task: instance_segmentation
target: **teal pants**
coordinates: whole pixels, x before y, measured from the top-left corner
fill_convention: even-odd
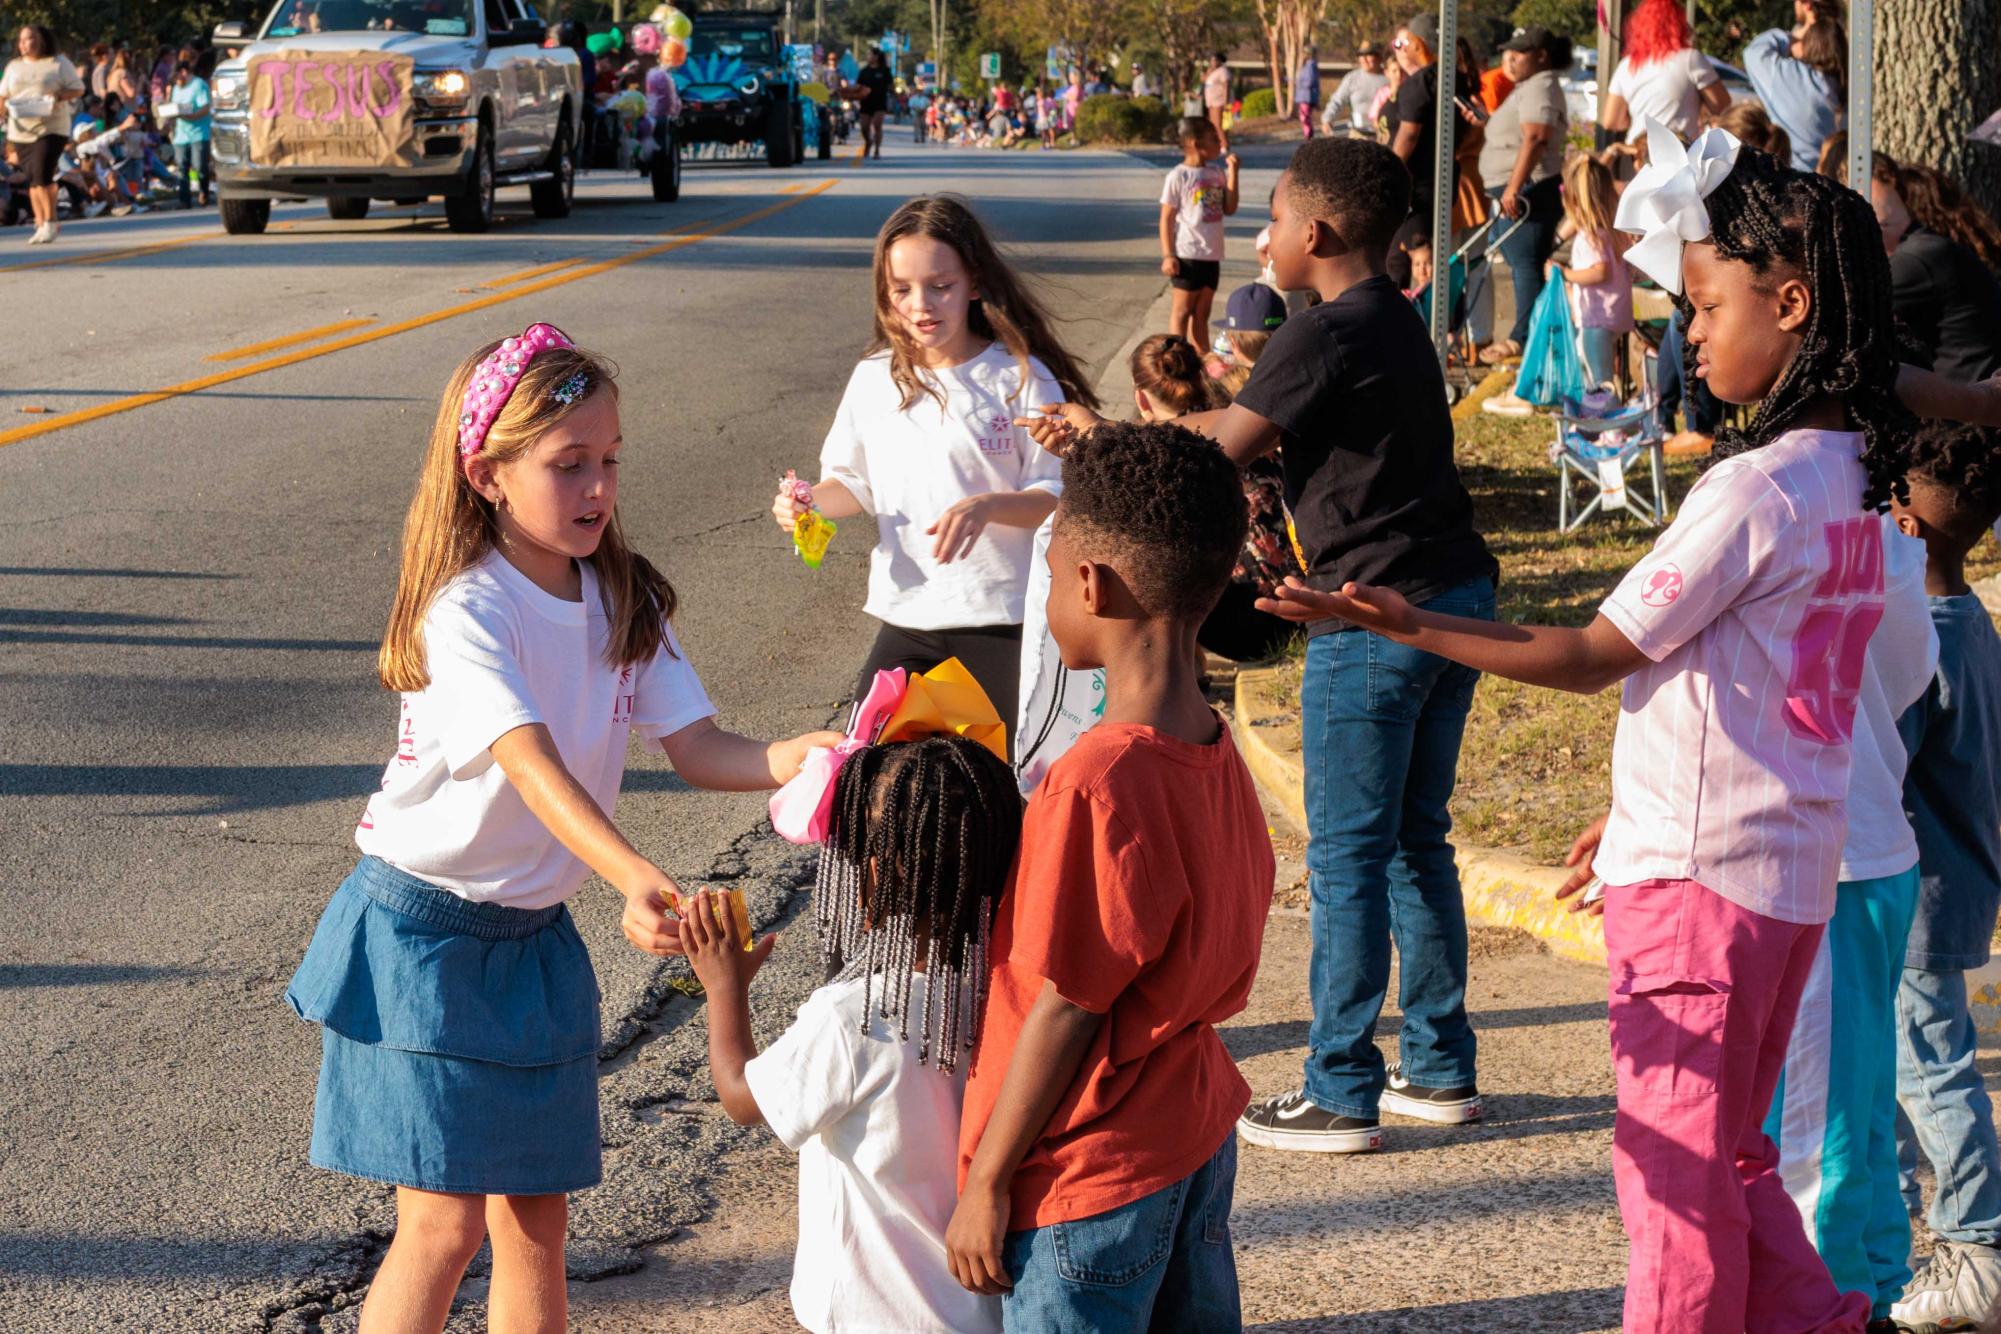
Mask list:
[[[1840,883],[1835,914],[1823,938],[1801,1001],[1781,1080],[1764,1129],[1779,1146],[1780,1175],[1838,1289],[1867,1295],[1878,1318],[1885,1316],[1909,1279],[1910,1222],[1899,1190],[1896,1142],[1896,996],[1918,892],[1916,867],[1895,876]]]

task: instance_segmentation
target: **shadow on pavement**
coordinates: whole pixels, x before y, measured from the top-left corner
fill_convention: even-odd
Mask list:
[[[82,986],[116,985],[126,983],[160,981],[193,976],[197,970],[162,966],[102,964],[0,964],[0,990]]]
[[[1280,1320],[1245,1326],[1246,1334],[1380,1334],[1384,1331],[1413,1334],[1419,1331],[1535,1331],[1539,1334],[1587,1334],[1591,1331],[1617,1328],[1622,1317],[1623,1287],[1608,1287],[1412,1307],[1348,1315]]]
[[[0,567],[0,576],[43,577],[86,577],[177,580],[232,580],[244,577],[236,574],[190,571],[168,571],[125,568],[58,567]]]
[[[34,764],[0,764],[0,795],[24,797],[180,797],[206,800],[202,812],[218,814],[281,808],[334,799],[358,799],[378,789],[383,767],[382,763],[306,765],[149,765],[109,766]],[[685,782],[669,769],[633,768],[626,775],[621,791],[659,793],[689,791]]]

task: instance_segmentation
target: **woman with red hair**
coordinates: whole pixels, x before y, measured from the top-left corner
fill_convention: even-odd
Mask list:
[[[1681,0],[1644,0],[1626,21],[1626,53],[1617,65],[1600,111],[1599,123],[1609,134],[1623,135],[1628,143],[1640,139],[1647,118],[1659,120],[1686,142],[1700,130],[1700,110],[1706,108],[1712,116],[1726,109],[1732,100],[1706,57],[1693,48],[1693,35]]]

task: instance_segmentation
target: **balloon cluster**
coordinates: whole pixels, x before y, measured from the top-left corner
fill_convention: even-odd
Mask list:
[[[688,40],[692,33],[692,22],[686,14],[668,4],[661,4],[652,13],[651,22],[665,39],[660,53],[662,66],[675,70],[685,64],[688,57]]]
[[[635,53],[642,56],[658,56],[662,48],[662,37],[660,29],[651,23],[642,23],[634,26],[630,35],[631,46]]]

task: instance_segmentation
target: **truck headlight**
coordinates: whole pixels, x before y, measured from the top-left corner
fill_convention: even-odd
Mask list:
[[[420,71],[414,76],[414,92],[418,98],[427,102],[442,103],[463,102],[467,96],[470,88],[470,79],[465,72],[458,70]]]
[[[213,101],[216,108],[222,110],[233,110],[240,109],[246,89],[246,80],[241,73],[218,73],[214,77],[212,88]]]
[[[738,81],[737,87],[747,95],[756,95],[762,86],[760,79],[755,74],[746,76]]]

